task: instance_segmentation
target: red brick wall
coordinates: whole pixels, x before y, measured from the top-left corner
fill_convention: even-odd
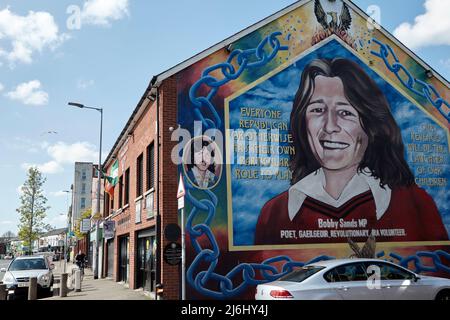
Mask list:
[[[122,212],[113,218],[116,223],[116,232],[114,242],[114,275],[115,281],[119,280],[118,264],[119,258],[119,236],[129,235],[129,246],[130,264],[129,283],[131,290],[136,288],[136,236],[138,231],[155,226],[156,218],[147,219],[147,210],[142,208],[141,223],[135,224],[136,174],[136,162],[140,154],[144,153],[144,194],[147,190],[146,171],[147,156],[146,149],[151,142],[155,142],[155,180],[154,185],[157,190],[156,165],[157,156],[156,133],[156,101],[149,103],[144,113],[139,120],[128,140],[126,148],[122,146],[118,153],[119,167],[119,177],[124,175],[125,171],[130,167],[129,199],[129,206],[122,208]],[[178,215],[176,194],[178,183],[177,166],[171,162],[171,151],[177,143],[171,141],[170,127],[177,128],[177,91],[175,78],[171,78],[164,81],[160,88],[160,148],[161,155],[159,172],[160,180],[160,201],[159,212],[161,216],[161,230],[163,234],[166,224],[178,222]],[[163,299],[179,299],[179,267],[169,265],[162,260],[163,248],[169,243],[162,233],[162,243],[160,243],[161,259],[161,282],[164,286]],[[118,211],[118,186],[116,185],[114,192],[114,210]],[[130,216],[128,222],[119,224],[126,216]],[[109,173],[114,160],[105,170]],[[155,193],[154,200],[155,211],[157,198]],[[106,244],[104,253],[106,259]],[[106,212],[105,216],[110,215]]]
[[[136,247],[135,234],[140,230],[146,229],[155,225],[155,218],[147,219],[147,211],[144,207],[144,198],[142,198],[142,207],[141,222],[136,224],[135,209],[135,202],[137,193],[136,186],[136,161],[140,154],[144,153],[144,184],[143,193],[146,193],[146,158],[147,146],[152,142],[156,140],[155,130],[156,126],[156,102],[150,102],[145,111],[137,123],[133,131],[130,135],[125,148],[121,148],[120,151],[127,148],[126,152],[119,152],[118,156],[119,164],[119,177],[123,175],[128,168],[130,169],[129,196],[129,204],[125,205],[123,196],[123,203],[122,212],[113,218],[116,224],[116,232],[114,242],[114,280],[119,281],[118,263],[119,261],[119,237],[129,235],[129,273],[128,277],[130,289],[135,289],[136,267],[135,263],[136,255]],[[119,188],[117,184],[114,191],[114,208],[109,209],[118,211]],[[115,158],[105,170],[109,173]],[[126,217],[129,217],[128,222],[121,223]]]
[[[161,254],[164,248],[170,241],[166,240],[164,234],[164,229],[166,225],[173,223],[178,223],[177,191],[178,183],[178,170],[176,165],[171,162],[171,152],[178,142],[176,141],[171,141],[171,137],[172,133],[169,129],[170,127],[177,128],[177,83],[174,76],[164,81],[160,89],[160,96],[162,108],[160,115],[160,122],[161,148],[162,152],[161,157],[161,180],[160,209],[162,213],[161,218],[162,243],[161,248]],[[161,280],[164,286],[164,299],[172,300],[180,298],[179,291],[179,284],[180,280],[179,271],[179,266],[172,266],[166,263],[161,256],[162,273]]]

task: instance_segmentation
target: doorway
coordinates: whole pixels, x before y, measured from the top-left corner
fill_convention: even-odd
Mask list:
[[[114,240],[109,240],[107,243],[107,269],[106,276],[111,278],[113,277],[114,265]]]
[[[136,288],[142,288],[146,291],[151,292],[154,290],[155,272],[154,267],[155,269],[155,231],[151,229],[139,232],[137,238],[137,252],[136,275]]]
[[[129,258],[129,236],[124,236],[126,237],[121,237],[119,241],[119,281],[124,281],[122,282],[128,283]]]

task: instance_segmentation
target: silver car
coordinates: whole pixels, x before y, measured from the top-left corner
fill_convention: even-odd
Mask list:
[[[291,272],[276,281],[257,286],[255,300],[388,300],[450,300],[450,279],[426,276],[420,276],[404,268],[389,262],[377,259],[336,259],[310,264]]]
[[[38,294],[50,295],[54,279],[52,270],[54,269],[54,265],[49,260],[47,256],[42,255],[38,256],[24,256],[18,257],[11,261],[8,268],[1,269],[1,272],[5,272],[2,282],[7,285],[8,293],[11,297],[23,296],[27,294],[31,276],[32,277],[36,277],[38,286]]]

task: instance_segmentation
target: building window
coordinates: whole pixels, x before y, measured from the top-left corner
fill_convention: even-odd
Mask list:
[[[98,178],[98,171],[99,173],[98,165],[94,165],[93,168],[93,178]]]
[[[119,181],[119,193],[118,197],[119,195],[118,204],[119,208],[121,208],[123,204],[123,176],[120,176]]]
[[[84,194],[86,193],[86,183],[82,183],[82,188],[81,193]]]
[[[147,190],[154,188],[154,143],[152,142],[147,148],[147,167],[146,174]]]
[[[124,203],[125,205],[129,204],[129,195],[130,177],[130,169],[128,168],[125,172],[125,179],[124,196]]]
[[[143,193],[143,154],[142,154],[137,158],[136,169],[136,197],[138,197],[142,195]]]
[[[142,204],[142,199],[136,201],[135,206],[135,223],[139,223],[141,222]]]
[[[152,193],[147,194],[145,201],[146,201],[146,204],[147,218],[153,218],[154,216],[154,192],[150,192]]]
[[[82,170],[82,180],[86,180],[87,176],[86,175],[86,171],[84,170]]]
[[[81,209],[85,209],[86,205],[86,198],[81,198],[81,207],[80,205]]]
[[[106,217],[109,215],[110,209],[110,196],[109,194],[105,192],[104,195],[104,208],[105,208],[103,216]]]

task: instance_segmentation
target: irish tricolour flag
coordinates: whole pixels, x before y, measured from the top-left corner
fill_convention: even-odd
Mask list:
[[[105,177],[107,181],[106,183],[105,190],[110,196],[112,200],[114,197],[114,188],[118,181],[118,168],[119,164],[118,160],[116,160],[111,169],[109,177],[107,174]]]

